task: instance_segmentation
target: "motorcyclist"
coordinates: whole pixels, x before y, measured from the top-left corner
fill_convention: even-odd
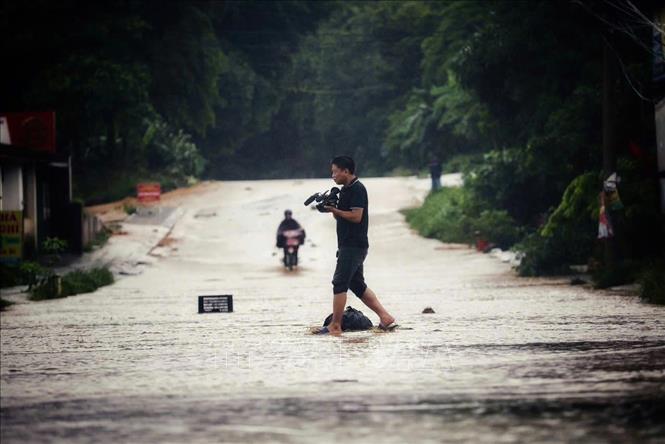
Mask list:
[[[303,244],[305,239],[305,231],[297,221],[293,219],[291,210],[288,209],[284,211],[284,219],[279,225],[277,230],[276,241],[276,246],[279,248],[283,248],[284,252],[284,263],[285,261],[287,252],[287,248],[286,237],[284,236],[284,232],[294,230],[300,230],[300,233],[298,237],[300,244]]]

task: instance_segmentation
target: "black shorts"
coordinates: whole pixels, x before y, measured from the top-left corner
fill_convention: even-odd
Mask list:
[[[337,256],[337,264],[332,282],[333,286],[333,293],[336,294],[346,292],[350,289],[357,297],[361,298],[367,287],[364,280],[363,271],[363,263],[367,255],[367,249],[361,248],[346,247],[338,249]]]

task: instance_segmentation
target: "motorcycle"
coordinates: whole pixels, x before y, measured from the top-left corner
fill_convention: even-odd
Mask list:
[[[287,230],[281,233],[284,238],[284,255],[283,262],[285,267],[291,270],[298,265],[298,248],[302,242],[303,234],[303,229],[296,229],[294,230]]]

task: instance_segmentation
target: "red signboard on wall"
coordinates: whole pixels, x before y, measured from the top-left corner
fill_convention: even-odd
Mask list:
[[[161,191],[161,187],[159,183],[141,183],[137,185],[137,195],[139,203],[152,203],[160,201]]]
[[[4,118],[8,137],[3,137],[3,142],[16,147],[27,148],[33,150],[55,153],[56,149],[55,118],[55,113],[51,111],[49,112],[20,112],[0,113],[0,117]]]

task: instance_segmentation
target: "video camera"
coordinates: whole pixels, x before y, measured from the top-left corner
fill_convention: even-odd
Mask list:
[[[304,205],[307,206],[315,201],[319,203],[314,207],[320,212],[330,212],[323,207],[330,206],[337,207],[338,202],[340,189],[334,186],[331,190],[320,193],[315,193],[309,197],[305,200]]]

